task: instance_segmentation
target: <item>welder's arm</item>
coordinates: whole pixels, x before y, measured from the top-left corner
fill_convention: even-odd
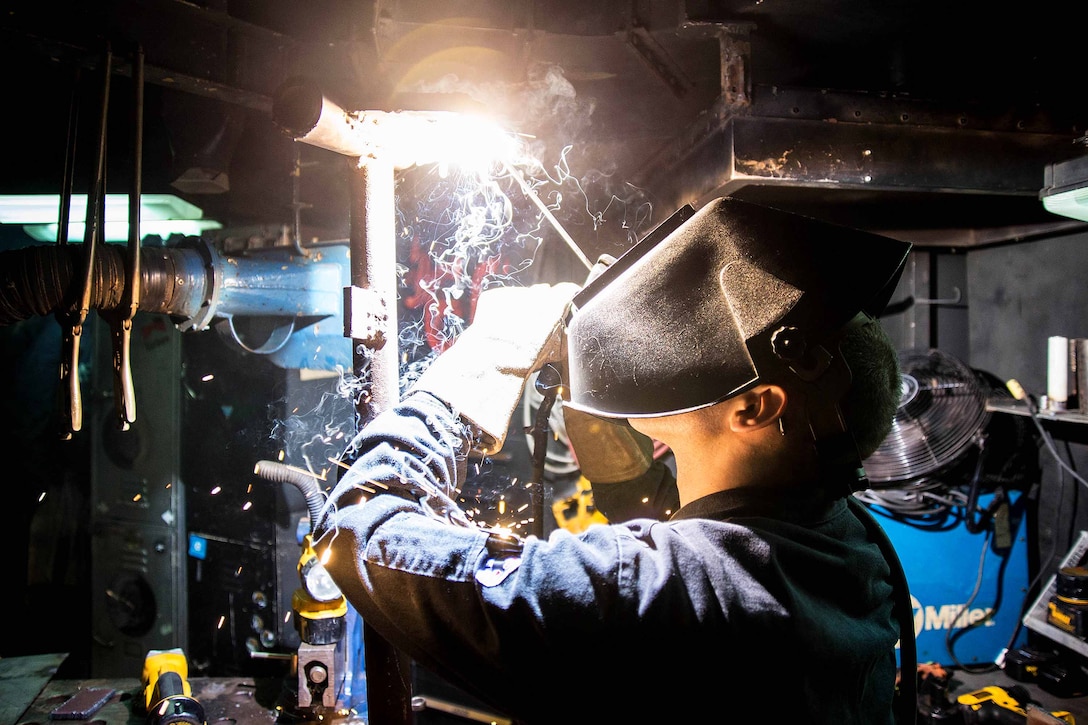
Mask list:
[[[569,302],[580,287],[571,282],[553,285],[540,284],[529,287],[504,287],[485,290],[479,297],[473,321],[451,346],[436,359],[411,388],[410,392],[425,391],[446,402],[463,418],[477,427],[481,435],[473,444],[479,452],[490,455],[502,448],[512,414],[521,399],[527,377],[545,364],[562,359],[564,340],[562,329]]]
[[[567,436],[578,462],[581,473],[591,484],[594,506],[613,524],[637,518],[664,519],[679,507],[679,499],[672,471],[653,457],[653,440],[623,423],[602,418],[564,406],[563,413]]]

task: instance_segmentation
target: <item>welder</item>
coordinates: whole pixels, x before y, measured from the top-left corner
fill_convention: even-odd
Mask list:
[[[417,379],[400,404],[375,416],[361,431],[358,457],[334,488],[315,531],[316,547],[331,549],[327,569],[366,622],[408,656],[521,723],[764,722],[885,725],[913,722],[916,702],[896,703],[896,642],[913,642],[913,630],[901,615],[906,581],[885,536],[850,494],[867,485],[861,461],[883,442],[900,396],[897,353],[877,319],[901,275],[910,244],[725,197],[706,205],[666,234],[652,234],[615,261],[605,259],[584,287],[570,283],[489,289],[481,294],[471,326]],[[564,372],[563,409],[583,416],[573,442],[581,464],[607,489],[609,523],[521,539],[473,525],[454,501],[471,459],[499,451],[528,376],[547,363]],[[676,474],[641,455],[650,437],[672,447]],[[678,505],[667,517],[638,515],[642,499]],[[607,446],[610,460],[591,463]]]

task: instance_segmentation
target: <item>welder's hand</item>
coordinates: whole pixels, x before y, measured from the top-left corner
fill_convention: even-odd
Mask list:
[[[545,364],[561,359],[565,353],[564,319],[571,299],[581,288],[573,282],[553,285],[540,284],[529,287],[504,287],[487,289],[479,296],[473,321],[449,348],[438,357],[410,389],[429,392],[443,400],[484,434],[478,445],[480,452],[490,455],[498,451],[504,442],[510,419],[521,398],[527,377]]]

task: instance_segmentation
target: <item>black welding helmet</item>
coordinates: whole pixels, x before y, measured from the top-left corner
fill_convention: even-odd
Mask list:
[[[655,417],[701,408],[732,397],[787,368],[812,383],[826,367],[829,346],[860,313],[877,318],[895,289],[911,244],[730,198],[719,198],[695,212],[688,206],[628,251],[575,297],[568,329],[570,407],[607,418]]]

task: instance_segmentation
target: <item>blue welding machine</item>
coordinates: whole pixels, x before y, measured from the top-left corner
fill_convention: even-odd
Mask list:
[[[1009,506],[1000,508],[984,529],[972,534],[962,517],[942,526],[920,526],[907,519],[889,514],[876,505],[869,509],[887,533],[902,563],[908,582],[913,607],[918,662],[955,666],[995,663],[1007,648],[1019,647],[1026,643],[1026,631],[1018,625],[1029,586],[1026,525],[1022,495],[1016,491],[1005,493]],[[991,505],[995,494],[979,495],[978,507],[984,511]]]

